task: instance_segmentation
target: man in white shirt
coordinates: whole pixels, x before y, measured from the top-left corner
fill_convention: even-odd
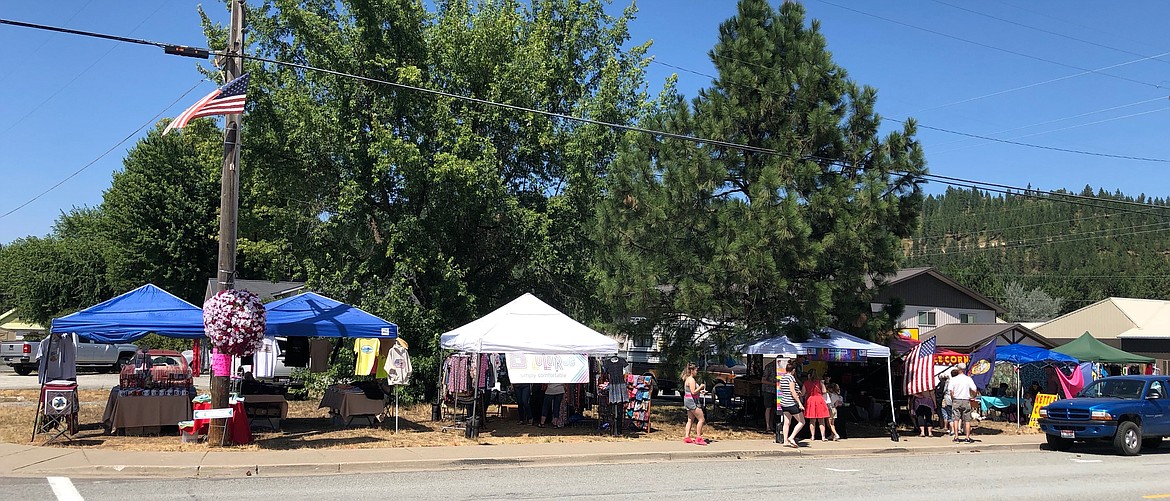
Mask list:
[[[956,436],[953,441],[957,442],[961,440],[957,435],[958,424],[960,420],[965,426],[965,442],[970,443],[975,442],[971,437],[971,423],[973,419],[972,412],[971,400],[977,396],[978,390],[973,380],[965,373],[967,364],[961,363],[951,372],[952,376],[947,386],[947,394],[951,397],[952,407],[952,418],[955,422]]]

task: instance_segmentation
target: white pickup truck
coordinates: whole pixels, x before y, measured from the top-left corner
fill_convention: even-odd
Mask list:
[[[76,361],[78,368],[89,368],[104,372],[120,370],[122,365],[130,362],[134,354],[138,349],[136,345],[128,344],[111,344],[95,343],[85,338],[78,338]],[[18,374],[26,376],[32,374],[37,368],[40,355],[40,341],[35,341],[0,342],[0,358]]]

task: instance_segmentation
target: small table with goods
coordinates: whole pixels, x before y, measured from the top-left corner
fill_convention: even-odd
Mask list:
[[[335,385],[326,389],[321,402],[318,408],[329,408],[334,420],[348,426],[356,418],[366,419],[371,425],[379,421],[385,411],[386,405],[384,398],[375,399],[369,398],[361,388],[348,385]]]
[[[249,424],[253,425],[263,421],[271,430],[279,430],[281,421],[288,418],[288,402],[284,395],[279,395],[261,394],[263,395],[243,395],[243,408]]]
[[[226,428],[223,438],[225,443],[233,443],[239,445],[251,444],[252,436],[246,411],[246,398],[229,398],[229,406],[232,410],[232,416],[226,419]],[[209,395],[201,395],[192,401],[191,406],[193,411],[200,411],[213,409]],[[193,434],[197,436],[206,435],[210,429],[211,419],[195,419],[193,423]]]
[[[194,387],[184,388],[177,387],[167,388],[129,388],[115,387],[111,389],[103,416],[103,423],[107,433],[115,433],[120,431],[128,435],[158,434],[163,426],[175,426],[181,421],[190,420],[192,416],[191,399],[194,395]]]

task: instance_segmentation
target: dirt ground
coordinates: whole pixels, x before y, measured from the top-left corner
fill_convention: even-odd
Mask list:
[[[488,421],[477,440],[466,439],[461,430],[441,430],[449,421],[432,422],[430,405],[405,406],[400,410],[399,432],[395,433],[393,416],[373,425],[358,424],[348,427],[333,423],[326,409],[317,409],[319,400],[289,401],[289,418],[282,422],[280,431],[274,432],[261,428],[253,430],[254,440],[250,445],[228,447],[223,450],[282,450],[312,448],[356,448],[450,446],[523,443],[681,440],[686,417],[680,404],[666,400],[654,400],[652,410],[652,431],[616,437],[598,430],[594,423],[588,422],[559,429],[520,425],[513,419],[493,417],[496,406],[491,406]],[[106,434],[100,422],[109,392],[104,390],[80,390],[80,431],[68,447],[139,451],[189,451],[206,450],[206,444],[182,444],[176,427],[166,428],[157,436],[126,436]],[[23,444],[29,443],[35,411],[37,390],[0,390],[0,441]],[[772,439],[760,424],[746,424],[733,420],[722,419],[716,414],[704,431],[704,436],[711,440]],[[1021,433],[1030,434],[1039,432],[1024,425],[1018,433],[1015,424],[984,420],[976,427],[979,434]],[[848,437],[888,437],[887,429],[879,424],[849,423]],[[34,443],[39,444],[48,437],[41,434]],[[917,433],[903,426],[901,434]]]

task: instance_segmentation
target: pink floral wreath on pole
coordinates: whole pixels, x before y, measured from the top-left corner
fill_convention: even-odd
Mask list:
[[[266,310],[258,296],[246,290],[226,289],[216,294],[204,303],[203,314],[206,334],[214,348],[221,354],[238,357],[253,353],[261,347],[266,325]]]

